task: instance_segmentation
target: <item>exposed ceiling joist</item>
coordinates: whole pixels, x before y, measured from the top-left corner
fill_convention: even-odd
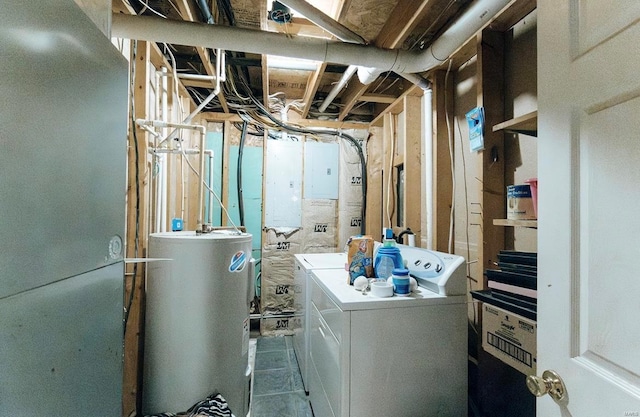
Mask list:
[[[380,47],[387,48],[396,48],[403,43],[408,35],[416,26],[419,21],[423,19],[424,15],[428,12],[428,5],[434,2],[431,0],[422,0],[418,2],[414,0],[399,0],[394,10],[376,39],[375,44]]]
[[[372,102],[375,103],[385,103],[389,104],[393,103],[396,99],[396,97],[394,96],[389,95],[373,94],[365,94],[360,97],[360,101]]]
[[[301,116],[304,119],[306,119],[309,113],[312,103],[320,85],[321,78],[324,73],[328,63],[321,63],[316,70],[310,75],[304,97],[303,96],[304,107]]]
[[[211,61],[209,50],[207,48],[199,47],[195,48],[207,75],[211,76],[215,76],[216,70]],[[194,22],[198,21],[194,16],[191,6],[187,0],[173,0],[177,2],[177,6],[183,18],[183,19]],[[217,96],[224,112],[229,114],[229,110],[222,88]],[[212,84],[209,88],[213,87]],[[216,82],[212,82],[213,85]]]
[[[418,84],[433,71],[449,67],[449,57],[453,55],[452,68],[456,68],[475,54],[474,42],[477,22],[496,30],[508,30],[513,24],[535,8],[535,0],[331,0],[302,0],[336,19],[338,24],[372,42],[366,46],[341,43],[328,34],[329,27],[324,29],[310,22],[327,23],[316,15],[303,17],[295,11],[290,22],[276,23],[266,18],[271,2],[264,0],[207,0],[212,7],[222,7],[211,11],[218,20],[214,25],[199,24],[196,35],[186,25],[203,20],[194,0],[146,0],[142,1],[112,0],[113,10],[117,13],[145,15],[141,21],[114,17],[114,25],[131,31],[131,36],[144,36],[135,26],[141,24],[154,35],[138,38],[170,43],[181,72],[215,75],[215,67],[210,48],[225,48],[228,56],[227,65],[239,70],[252,92],[268,107],[270,94],[281,99],[273,111],[281,107],[280,103],[296,101],[305,103],[297,109],[303,118],[337,119],[341,121],[371,122],[397,104],[396,98],[406,93],[407,82],[397,77],[396,72]],[[314,70],[298,68],[283,69],[275,65],[267,66],[267,54],[326,61]],[[383,74],[367,85],[354,78],[343,84],[341,76],[349,65],[378,68]],[[226,88],[228,94],[208,106],[215,111],[234,112],[251,105],[245,98],[233,94]],[[181,79],[193,96],[214,88],[208,81]],[[155,16],[152,7],[168,17],[155,27],[148,19]],[[335,97],[332,107],[324,105],[326,96]],[[249,94],[236,82],[241,95]],[[447,43],[452,32],[456,41]],[[336,94],[332,90],[335,85],[340,85]],[[236,23],[235,28],[229,28],[231,20]],[[122,36],[123,32],[114,30],[114,34]]]

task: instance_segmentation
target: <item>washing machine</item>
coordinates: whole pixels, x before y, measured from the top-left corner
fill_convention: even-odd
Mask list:
[[[312,270],[310,310],[310,341],[309,396],[315,417],[425,416],[424,417],[467,415],[467,315],[466,270],[464,259],[459,256],[399,245],[410,274],[418,281],[418,286],[409,296],[381,298],[357,290],[347,282],[347,272],[334,270]]]
[[[345,270],[345,265],[347,261],[347,254],[344,252],[340,253],[324,253],[296,254],[294,264],[294,305],[296,309],[295,315],[300,319],[300,327],[294,329],[293,338],[293,343],[294,349],[299,366],[305,391],[308,391],[308,379],[309,345],[310,336],[309,329],[309,318],[310,292],[308,283],[311,279],[311,271],[322,269]]]

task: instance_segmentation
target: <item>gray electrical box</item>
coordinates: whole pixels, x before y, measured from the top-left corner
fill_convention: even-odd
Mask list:
[[[340,148],[338,143],[326,143],[306,141],[304,151],[304,198],[309,199],[338,199],[339,181],[338,171],[339,163],[339,154]]]

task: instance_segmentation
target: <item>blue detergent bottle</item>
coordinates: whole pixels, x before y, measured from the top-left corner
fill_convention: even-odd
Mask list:
[[[398,268],[404,268],[403,260],[398,247],[394,246],[384,246],[379,248],[374,261],[374,269],[376,277],[382,279],[386,279],[392,276],[393,269]]]

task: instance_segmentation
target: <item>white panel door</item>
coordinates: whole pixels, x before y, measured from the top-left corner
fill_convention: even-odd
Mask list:
[[[311,199],[338,199],[338,191],[339,187],[338,178],[338,167],[340,147],[338,143],[324,143],[320,142],[306,141],[304,147],[304,198]]]
[[[539,202],[538,373],[551,369],[558,373],[566,385],[567,397],[556,403],[547,395],[537,401],[537,416],[542,417],[595,417],[640,416],[640,278],[636,264],[640,257],[640,98],[640,5],[637,0],[538,0],[538,80]]]
[[[301,227],[302,196],[302,164],[303,160],[302,143],[298,141],[294,142],[289,142],[281,140],[269,140],[266,149],[265,176],[265,226],[270,227]]]

